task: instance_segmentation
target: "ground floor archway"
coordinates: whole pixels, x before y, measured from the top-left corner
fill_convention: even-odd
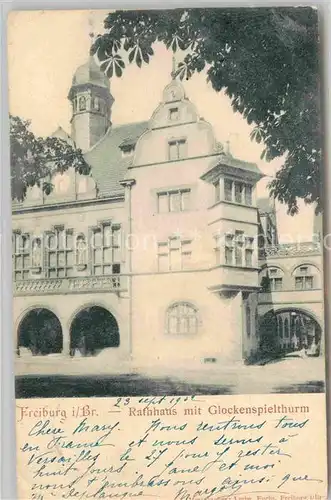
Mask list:
[[[24,349],[28,349],[34,355],[46,355],[54,353],[61,353],[63,346],[63,339],[62,328],[59,320],[55,314],[46,308],[36,308],[28,312],[21,321],[18,328],[18,354],[20,355]]]
[[[70,352],[71,356],[92,356],[98,354],[102,349],[109,348],[115,348],[119,346],[120,342],[120,337],[118,324],[115,317],[105,308],[97,306],[92,306],[81,310],[75,317],[72,322],[70,329]]]
[[[260,326],[259,330],[260,336],[260,346],[262,351],[272,354],[277,354],[281,353],[286,354],[304,350],[308,355],[317,356],[321,353],[322,330],[320,325],[316,319],[307,312],[299,309],[290,309],[283,309],[275,311],[270,311],[264,315],[260,322]]]

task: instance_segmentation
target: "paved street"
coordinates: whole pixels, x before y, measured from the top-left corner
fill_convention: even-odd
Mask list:
[[[218,366],[214,368],[204,366],[198,369],[187,369],[177,370],[175,375],[165,368],[160,367],[147,370],[141,370],[137,373],[118,374],[120,373],[82,376],[74,375],[70,376],[52,375],[17,376],[16,381],[17,398],[32,397],[109,397],[155,395],[181,395],[202,394],[217,395],[266,393],[305,393],[324,392],[324,358],[290,359],[281,360],[262,366],[236,366],[223,369]]]

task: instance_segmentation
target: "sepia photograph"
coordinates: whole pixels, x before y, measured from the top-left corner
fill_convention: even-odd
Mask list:
[[[122,397],[140,396],[323,393],[325,389],[325,338],[323,292],[323,251],[329,247],[323,228],[319,26],[317,10],[310,7],[273,8],[225,8],[119,11],[19,11],[10,13],[8,24],[8,58],[12,225],[13,320],[17,398]]]

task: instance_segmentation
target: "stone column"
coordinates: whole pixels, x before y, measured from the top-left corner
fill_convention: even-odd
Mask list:
[[[69,357],[70,353],[70,333],[68,328],[63,321],[61,322],[62,328],[63,346],[62,353],[64,356]]]

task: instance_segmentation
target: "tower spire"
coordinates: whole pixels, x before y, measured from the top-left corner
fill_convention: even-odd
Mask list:
[[[91,46],[92,46],[94,38],[95,38],[94,27],[94,25],[92,11],[90,11],[88,18],[89,35],[90,41]]]
[[[174,53],[173,52],[172,61],[172,67],[171,76],[173,80],[175,79],[176,69],[176,58]]]

